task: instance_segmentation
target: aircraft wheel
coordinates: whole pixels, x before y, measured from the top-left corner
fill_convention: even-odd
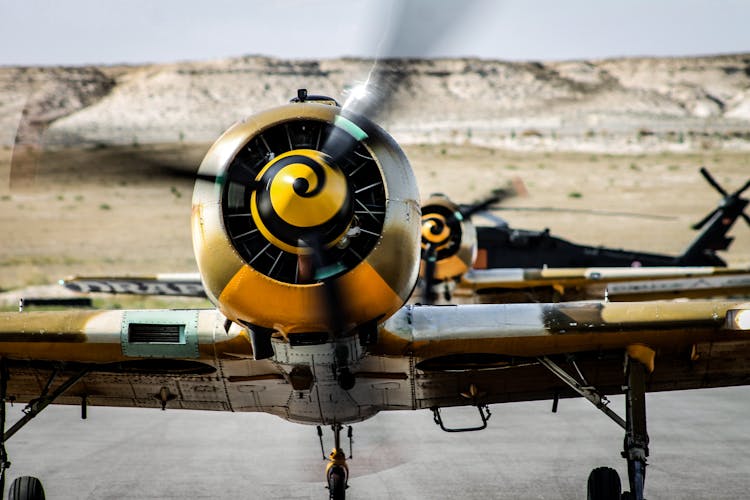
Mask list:
[[[608,467],[600,467],[592,470],[588,478],[587,495],[587,500],[620,500],[621,496],[621,484],[619,476],[616,470]]]
[[[329,491],[329,500],[345,500],[346,492],[346,478],[345,471],[339,467],[333,467],[329,473],[328,477]]]
[[[30,476],[21,476],[12,481],[8,494],[8,500],[45,500],[45,494],[41,482],[38,478]]]

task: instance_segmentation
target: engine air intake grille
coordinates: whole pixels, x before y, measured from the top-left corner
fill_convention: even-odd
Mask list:
[[[323,148],[334,127],[331,123],[302,119],[283,123],[270,127],[251,139],[236,155],[227,169],[222,198],[222,218],[230,240],[241,257],[257,271],[275,280],[291,284],[308,283],[300,274],[300,260],[296,254],[270,242],[256,224],[253,215],[252,198],[261,172],[275,157],[297,150],[315,150],[324,154]],[[358,143],[346,156],[337,159],[336,167],[343,173],[351,193],[352,217],[346,241],[328,249],[328,260],[337,263],[336,276],[354,268],[367,257],[379,241],[383,231],[386,209],[386,192],[383,177],[376,159],[371,151],[362,143]],[[323,234],[324,238],[338,236],[335,231],[341,231],[341,226],[336,226],[330,233]],[[326,156],[326,161],[332,160],[330,156]]]
[[[131,343],[166,343],[177,344],[181,343],[185,326],[181,324],[154,324],[132,323],[128,325],[128,341]]]

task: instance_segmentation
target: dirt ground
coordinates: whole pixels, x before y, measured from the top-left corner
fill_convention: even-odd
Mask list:
[[[70,274],[111,275],[195,271],[189,225],[192,182],[187,175],[174,177],[172,167],[181,167],[183,173],[196,168],[208,145],[186,147],[155,147],[107,148],[45,152],[37,161],[31,187],[10,189],[10,149],[0,150],[0,229],[4,235],[0,250],[0,290],[52,283]],[[560,152],[520,152],[451,145],[406,146],[423,197],[439,191],[462,203],[477,200],[514,177],[523,179],[529,195],[504,201],[503,207],[510,210],[496,212],[513,226],[528,229],[550,228],[552,232],[576,242],[678,254],[696,235],[689,227],[718,205],[721,197],[700,176],[698,168],[705,165],[728,192],[738,189],[750,176],[750,154],[719,150],[680,154],[664,153],[634,155]],[[722,254],[732,265],[750,265],[750,228],[740,220],[731,233],[737,238],[728,253]],[[656,216],[646,217],[575,212],[511,211],[520,207],[626,212]]]

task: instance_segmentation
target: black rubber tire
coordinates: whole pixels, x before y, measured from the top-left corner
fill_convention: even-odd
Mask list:
[[[45,493],[41,482],[38,478],[30,476],[21,476],[12,481],[8,494],[8,500],[45,500]]]
[[[600,467],[592,470],[588,478],[587,495],[587,500],[620,500],[621,492],[621,483],[619,475],[616,470],[608,467]]]
[[[328,479],[329,485],[329,500],[345,500],[346,492],[346,480],[345,471],[335,467],[330,471]]]

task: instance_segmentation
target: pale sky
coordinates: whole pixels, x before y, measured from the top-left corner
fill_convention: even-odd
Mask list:
[[[413,0],[410,15],[399,14],[404,2],[396,0],[139,0],[0,0],[0,65],[65,65],[161,62],[208,59],[252,54],[298,59],[315,59],[353,56],[482,57],[492,59],[528,60],[571,59],[650,55],[657,56],[750,52],[750,0],[477,0],[467,9],[468,0]],[[398,36],[382,35],[387,28]]]

